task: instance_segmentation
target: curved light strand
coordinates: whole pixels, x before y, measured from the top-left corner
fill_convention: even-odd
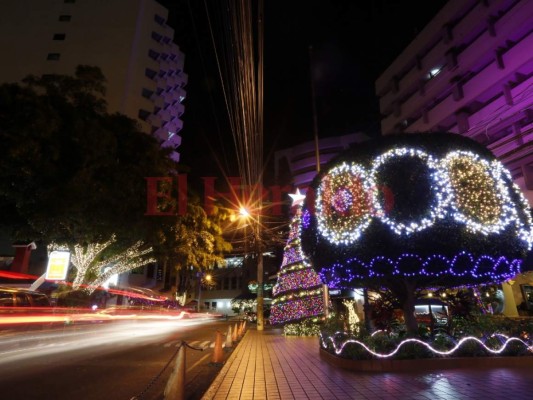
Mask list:
[[[414,338],[406,339],[399,343],[395,350],[385,354],[376,352],[371,349],[364,343],[355,339],[348,339],[344,341],[338,347],[335,341],[335,337],[338,333],[326,338],[321,334],[320,335],[322,349],[327,347],[327,341],[330,341],[333,346],[334,350],[337,355],[341,354],[347,344],[356,344],[362,347],[370,354],[379,358],[389,358],[395,355],[401,348],[403,346],[409,343],[416,343],[422,345],[435,354],[443,356],[448,356],[454,353],[465,343],[471,341],[477,342],[486,350],[492,354],[498,355],[502,353],[510,342],[519,342],[523,344],[529,352],[533,352],[533,345],[531,345],[519,338],[513,337],[508,337],[499,349],[492,349],[486,346],[484,342],[478,338],[472,336],[461,338],[453,348],[447,351],[441,351],[434,348],[429,344],[421,340]]]
[[[318,189],[315,203],[317,212],[317,222],[319,233],[332,243],[346,245],[355,242],[372,221],[372,210],[369,195],[375,186],[363,167],[354,163],[350,164],[342,163],[331,170],[323,179]],[[333,195],[337,197],[343,197],[343,208],[335,212],[331,210],[331,203],[335,200],[328,197],[331,191],[329,186],[339,186]],[[353,199],[352,189],[357,191],[358,187],[352,188],[353,185],[360,185],[363,193],[354,193],[365,198],[362,199]],[[348,176],[353,177],[348,180]]]
[[[350,288],[350,282],[371,277],[382,277],[389,276],[392,270],[392,275],[410,277],[416,276],[427,277],[438,277],[446,275],[457,277],[470,277],[478,279],[485,277],[494,282],[510,279],[521,272],[522,259],[508,259],[502,256],[494,257],[487,255],[476,256],[464,250],[452,257],[446,257],[439,254],[435,254],[425,257],[409,253],[405,253],[394,259],[383,256],[376,256],[367,263],[356,257],[348,259],[344,264],[335,263],[328,267],[323,267],[319,274],[324,282],[328,282],[328,286],[335,289]],[[411,259],[417,261],[421,268],[414,272],[405,272],[401,270],[402,261]],[[469,261],[471,267],[458,272],[454,268],[459,265],[458,262],[465,259]],[[443,262],[448,268],[440,268],[434,272],[430,271],[433,262]],[[376,270],[376,265],[379,262],[388,266],[386,273]],[[486,263],[484,271],[478,270]],[[359,269],[359,273],[355,273],[354,269]],[[506,265],[502,270],[500,265]],[[350,264],[356,264],[352,268]]]
[[[381,221],[385,223],[398,235],[409,235],[415,232],[421,231],[433,225],[437,219],[445,217],[445,210],[450,201],[451,195],[446,189],[449,185],[448,175],[439,167],[439,163],[428,154],[420,150],[412,148],[399,148],[390,150],[374,159],[371,171],[371,181],[376,182],[379,168],[385,164],[390,160],[397,157],[405,157],[418,158],[426,163],[431,172],[431,178],[432,184],[431,188],[434,198],[434,207],[430,210],[429,215],[425,216],[419,221],[411,221],[407,223],[395,221],[387,216],[386,212],[379,200],[378,191],[374,190],[372,193],[373,206],[376,211],[375,215],[379,217]]]

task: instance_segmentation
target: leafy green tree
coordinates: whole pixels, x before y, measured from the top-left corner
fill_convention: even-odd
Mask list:
[[[229,215],[225,210],[215,207],[211,215],[207,215],[197,199],[192,198],[188,201],[187,212],[183,215],[177,215],[173,217],[167,217],[170,222],[159,231],[159,242],[154,247],[156,256],[163,261],[164,277],[164,289],[168,290],[174,281],[178,292],[183,292],[191,287],[191,282],[197,272],[214,268],[226,264],[223,255],[231,250],[231,244],[224,239],[222,226]]]
[[[123,115],[107,113],[105,99],[105,79],[97,67],[79,66],[74,76],[56,75],[30,76],[21,84],[5,84],[0,86],[0,139],[4,149],[0,162],[0,228],[13,239],[51,241],[72,244],[98,242],[115,235],[122,239],[130,238],[131,242],[141,239],[153,230],[146,228],[153,222],[144,216],[146,205],[145,176],[165,176],[176,167],[154,138],[140,131],[135,121]]]

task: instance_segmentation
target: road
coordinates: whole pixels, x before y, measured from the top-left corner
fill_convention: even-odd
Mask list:
[[[0,399],[33,400],[74,400],[129,400],[134,398],[140,400],[160,400],[169,376],[174,366],[174,359],[182,340],[196,347],[204,347],[203,351],[186,350],[186,399],[199,399],[221,368],[211,363],[216,331],[226,332],[230,322],[199,318],[178,321],[153,320],[147,321],[116,321],[96,324],[92,323],[24,332],[11,331],[0,333]]]

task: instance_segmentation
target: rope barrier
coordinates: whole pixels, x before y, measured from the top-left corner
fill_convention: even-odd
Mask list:
[[[159,373],[155,375],[145,388],[145,389],[135,396],[129,400],[142,400],[145,395],[163,374],[168,367],[176,357],[182,347],[186,347],[193,350],[199,351],[203,351],[205,349],[196,347],[189,345],[186,341],[182,341],[180,345],[176,350],[168,361]]]

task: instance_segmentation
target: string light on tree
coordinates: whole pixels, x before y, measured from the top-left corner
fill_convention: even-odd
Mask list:
[[[277,282],[273,289],[273,296],[270,319],[272,324],[284,324],[284,334],[309,334],[308,325],[310,320],[316,320],[324,311],[322,281],[306,260],[301,250],[300,241],[301,205],[302,199],[298,190],[295,195],[291,196],[296,206],[296,212],[292,220],[288,239],[284,251],[284,255]]]
[[[70,248],[71,254],[71,262],[76,269],[76,274],[71,287],[76,290],[83,286],[87,286],[87,291],[92,292],[102,285],[113,275],[123,273],[156,261],[154,257],[145,258],[152,252],[152,248],[145,248],[144,244],[141,240],[124,250],[118,250],[113,255],[103,258],[102,253],[116,242],[116,237],[112,236],[109,240],[101,243],[90,243],[86,245],[76,244]],[[50,244],[49,251],[61,248],[67,248],[70,246],[57,244]]]
[[[511,224],[515,225],[517,236],[526,242],[530,250],[533,244],[533,230],[527,202],[519,189],[512,187],[520,203],[522,218],[518,214],[517,205],[512,201],[506,186],[511,180],[507,171],[499,161],[488,162],[472,152],[464,151],[452,151],[441,160],[420,149],[404,147],[389,150],[373,159],[369,173],[363,166],[356,163],[349,164],[344,162],[330,170],[322,179],[318,188],[314,206],[317,211],[317,226],[320,234],[333,244],[344,245],[355,243],[361,236],[373,219],[377,219],[388,226],[396,235],[408,235],[425,230],[439,221],[451,216],[458,222],[462,223],[470,232],[488,234],[501,232]],[[388,164],[402,158],[417,158],[425,163],[431,180],[431,205],[426,215],[419,215],[416,220],[398,221],[388,215],[383,197],[378,189],[382,184],[380,178],[380,170]],[[304,209],[302,219],[304,228],[308,228],[310,223],[310,210]]]
[[[375,187],[363,167],[355,164],[342,163],[330,171],[322,180],[317,192],[316,203],[318,226],[319,232],[334,244],[350,244],[357,240],[371,221],[371,203],[368,198],[372,188]]]
[[[318,195],[313,198],[308,196],[304,204],[301,230],[302,250],[308,257],[324,282],[332,289],[386,288],[397,298],[402,308],[407,331],[411,334],[418,332],[418,324],[414,316],[414,300],[417,289],[459,287],[504,282],[521,272],[523,260],[533,244],[533,227],[527,201],[513,183],[510,174],[485,147],[470,139],[449,133],[425,133],[421,134],[401,134],[377,139],[348,150],[333,161],[314,179],[309,189]],[[390,191],[394,201],[392,205],[386,203],[386,190]],[[360,194],[361,187],[370,191],[366,198]]]

